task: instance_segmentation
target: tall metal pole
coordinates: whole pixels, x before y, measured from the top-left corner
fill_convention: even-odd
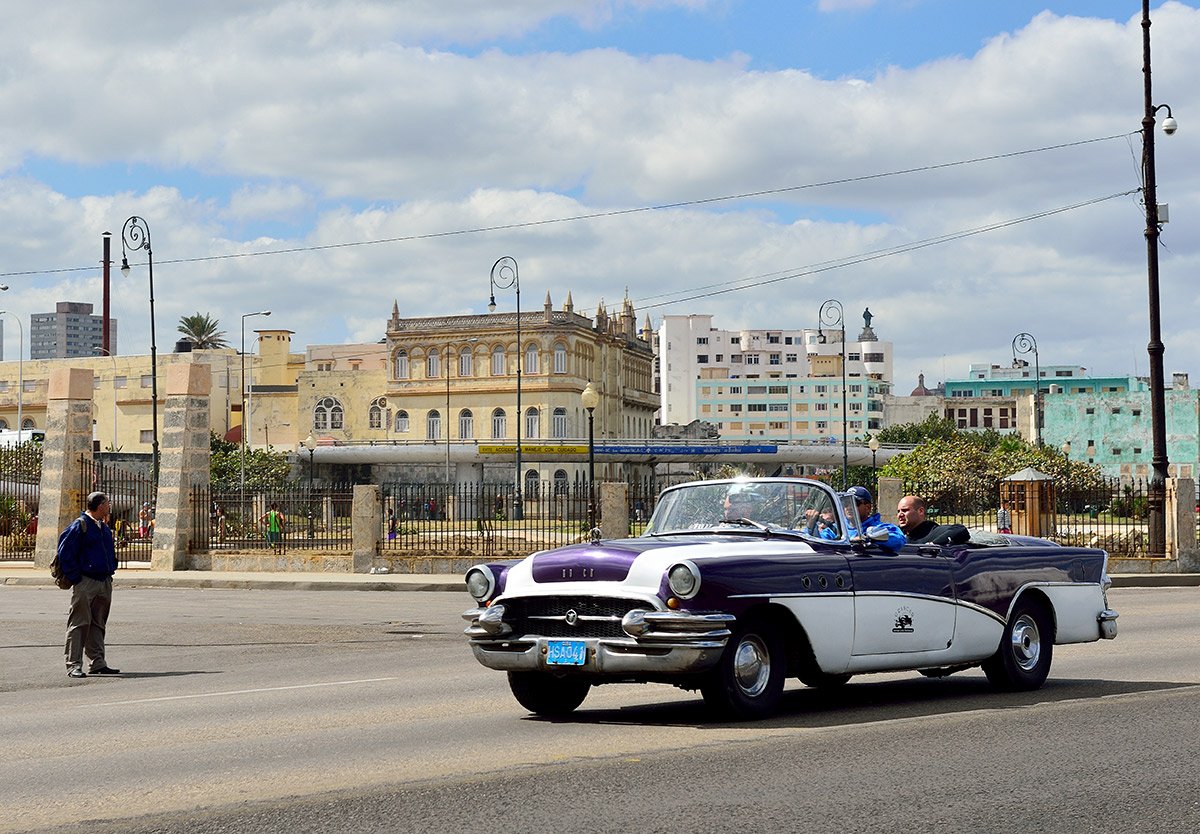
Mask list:
[[[1149,0],[1143,0],[1144,116],[1142,123],[1144,194],[1146,228],[1149,316],[1150,399],[1152,434],[1152,474],[1148,499],[1149,555],[1166,555],[1165,491],[1168,468],[1165,416],[1164,370],[1163,365],[1164,345],[1161,338],[1158,253],[1159,215],[1157,200],[1154,143],[1155,107],[1153,103],[1152,90]],[[1174,130],[1169,107],[1159,105],[1167,109],[1168,121],[1164,121],[1164,129]]]
[[[18,376],[17,423],[16,428],[18,432],[18,438],[20,438],[19,432],[23,430],[23,345],[24,341],[23,332],[23,325],[19,317],[16,313],[5,310],[0,310],[0,315],[7,314],[11,315],[18,324],[19,332],[18,371]]]
[[[112,356],[110,338],[110,278],[111,256],[111,233],[106,231],[102,235],[102,340],[101,347],[107,355]]]
[[[522,485],[522,460],[521,433],[524,416],[522,412],[522,381],[523,347],[521,339],[521,321],[519,275],[517,261],[509,255],[498,259],[493,265],[490,276],[491,296],[489,311],[494,311],[496,307],[494,293],[496,288],[507,289],[511,287],[515,290],[516,306],[516,411],[516,477],[513,519],[520,520],[523,516]]]
[[[1034,413],[1033,417],[1035,432],[1035,444],[1041,447],[1042,443],[1041,427],[1042,423],[1041,413],[1040,362],[1036,339],[1029,332],[1023,332],[1016,335],[1012,342],[1013,366],[1018,367],[1020,360],[1016,359],[1018,354],[1026,355],[1033,353],[1035,360],[1035,384]]]
[[[129,251],[145,250],[148,264],[149,288],[150,331],[152,399],[152,476],[153,490],[157,493],[160,463],[159,452],[157,379],[157,369],[154,302],[153,261],[150,233],[148,225],[144,219],[138,216],[131,216],[126,221],[122,230],[122,244],[123,260],[121,270],[122,274],[128,276],[130,269],[127,256]]]
[[[451,393],[450,386],[450,348],[448,347],[446,353],[444,370],[446,382],[446,413],[445,417],[446,429],[446,453],[445,476],[447,487],[450,483],[450,445],[451,439],[450,416],[451,409],[450,400]]]
[[[840,327],[841,341],[840,350],[842,387],[842,433],[843,459],[841,488],[845,489],[848,485],[848,419],[847,410],[846,357],[845,327],[842,303],[835,299],[829,299],[822,304],[819,311],[819,339],[821,343],[825,344],[825,338],[822,331],[823,326]]]
[[[589,530],[594,529],[596,525],[594,480],[595,482],[594,431],[594,408],[587,408],[588,418],[588,444],[589,478],[589,501],[588,505],[589,519]]]

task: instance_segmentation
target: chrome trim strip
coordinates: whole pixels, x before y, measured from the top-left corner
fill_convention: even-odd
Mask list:
[[[781,599],[815,597],[827,598],[832,597],[851,597],[855,595],[853,591],[842,590],[836,591],[829,591],[814,590],[810,591],[785,593],[771,593],[741,594],[729,595],[728,599]]]

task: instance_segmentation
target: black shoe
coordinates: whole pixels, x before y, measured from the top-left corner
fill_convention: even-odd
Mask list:
[[[120,670],[106,666],[95,669],[93,669],[89,672],[94,675],[115,675],[120,674]]]
[[[73,678],[86,678],[87,676],[83,670],[79,668],[71,668],[67,673],[68,677]]]

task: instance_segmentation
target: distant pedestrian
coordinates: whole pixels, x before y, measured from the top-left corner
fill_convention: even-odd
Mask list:
[[[1009,509],[1009,504],[1007,500],[1002,500],[1000,508],[997,512],[997,529],[999,533],[1012,534],[1012,526],[1011,515]]]
[[[139,538],[146,538],[150,535],[152,518],[151,503],[145,501],[138,513],[138,518],[139,524],[138,528],[139,532]]]
[[[286,520],[283,514],[279,512],[277,503],[272,503],[269,510],[260,518],[259,522],[265,529],[266,540],[271,544],[273,552],[281,554],[285,551],[285,537]]]
[[[227,523],[227,518],[223,506],[218,506],[216,513],[216,527],[218,543],[223,545],[226,539]]]
[[[62,572],[71,584],[71,600],[66,634],[65,657],[68,677],[84,679],[83,660],[85,653],[90,662],[89,673],[101,675],[119,675],[119,670],[108,666],[105,656],[105,637],[112,596],[112,578],[117,568],[113,534],[107,523],[111,508],[108,497],[102,492],[93,492],[87,496],[86,509],[59,537],[57,556]]]
[[[397,521],[395,511],[390,507],[387,512],[387,538],[390,540],[395,539],[397,534]]]

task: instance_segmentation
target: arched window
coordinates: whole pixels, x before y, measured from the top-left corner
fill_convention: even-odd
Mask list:
[[[385,427],[388,423],[387,410],[387,401],[385,397],[379,397],[372,401],[369,408],[369,428],[374,429],[380,429]]]
[[[535,407],[531,407],[526,410],[524,431],[527,438],[538,438],[540,435],[540,411]]]
[[[470,410],[464,409],[459,414],[458,422],[459,438],[463,440],[467,440],[472,439],[474,435],[473,422],[473,414]]]
[[[5,418],[0,418],[0,430],[9,430],[9,424]]]
[[[395,355],[393,368],[394,378],[399,379],[406,379],[410,376],[408,352],[402,348]]]
[[[569,491],[569,479],[566,471],[562,469],[555,470],[553,478],[553,494],[556,496],[567,495]]]
[[[565,344],[557,343],[554,346],[554,355],[553,359],[554,365],[554,373],[559,374],[567,372],[567,352]]]
[[[440,351],[435,348],[429,351],[426,358],[426,377],[431,379],[440,377],[441,356]]]
[[[427,440],[437,441],[441,436],[441,416],[438,410],[433,410],[427,413]]]
[[[407,433],[409,430],[409,416],[407,410],[401,410],[396,413],[394,429],[397,433]]]
[[[491,366],[491,376],[500,376],[505,375],[506,370],[505,352],[503,346],[498,345],[493,348]]]
[[[525,472],[524,481],[524,497],[527,499],[537,499],[540,494],[540,477],[537,469],[530,469]]]
[[[564,438],[568,436],[567,412],[565,408],[560,407],[553,410],[552,419],[552,438]]]
[[[493,409],[491,420],[491,439],[505,439],[507,436],[506,419],[506,414],[504,410],[500,408]]]
[[[31,418],[24,418],[22,425],[23,430],[31,430],[36,428],[35,421]]]
[[[524,353],[524,363],[523,372],[527,374],[534,374],[538,373],[539,361],[538,349],[536,343],[531,343],[526,346]]]
[[[313,428],[317,430],[343,429],[344,410],[339,401],[331,397],[327,397],[320,400],[315,406],[313,416]]]
[[[461,349],[459,356],[458,373],[459,377],[470,377],[474,375],[473,366],[473,349],[470,347],[465,347]]]

